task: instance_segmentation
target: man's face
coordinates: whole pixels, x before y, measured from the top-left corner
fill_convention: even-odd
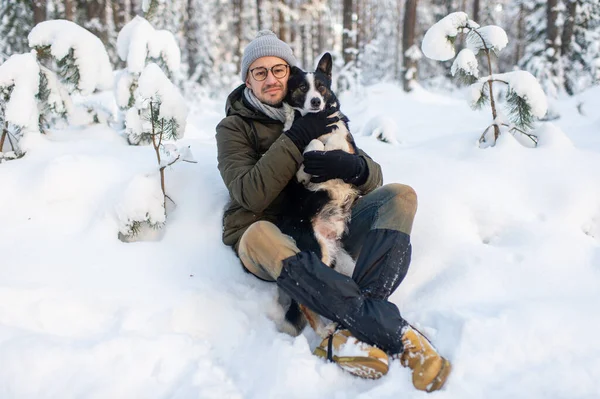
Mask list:
[[[247,87],[251,89],[255,96],[262,102],[269,105],[279,105],[284,98],[287,92],[287,83],[289,76],[289,66],[286,74],[284,78],[276,78],[273,74],[271,70],[268,71],[266,79],[258,82],[252,75],[251,71],[255,68],[262,67],[269,69],[276,65],[281,64],[287,65],[287,62],[280,58],[269,56],[259,58],[250,65],[248,74],[245,82]]]

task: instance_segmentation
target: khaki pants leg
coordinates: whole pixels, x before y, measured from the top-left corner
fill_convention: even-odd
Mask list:
[[[242,236],[238,248],[238,255],[246,269],[261,279],[269,281],[275,281],[280,274],[282,266],[282,260],[292,256],[300,251],[292,238],[282,233],[278,227],[271,222],[263,221],[259,221],[252,224],[245,232]]]

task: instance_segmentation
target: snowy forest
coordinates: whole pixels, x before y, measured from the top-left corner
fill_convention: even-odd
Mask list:
[[[600,387],[600,301],[600,0],[52,0],[0,0],[0,398],[305,399],[418,399],[427,395],[414,387],[411,370],[390,355],[388,374],[374,381],[358,378],[312,353],[322,340],[309,326],[296,337],[279,330],[285,313],[275,283],[263,281],[244,271],[235,251],[224,243],[223,220],[231,195],[219,170],[216,127],[225,117],[227,96],[242,83],[240,65],[244,48],[263,30],[271,30],[291,46],[301,68],[311,72],[326,51],[333,56],[332,86],[357,147],[381,167],[383,185],[410,185],[419,199],[411,234],[410,269],[390,298],[405,320],[420,331],[453,366],[445,386],[430,397],[470,399],[600,398]],[[259,152],[241,155],[256,162],[266,158]]]
[[[473,0],[448,1],[430,0],[340,0],[331,1],[270,0],[100,0],[3,0],[0,6],[0,62],[14,54],[29,51],[27,36],[35,25],[45,20],[60,19],[70,20],[87,29],[103,41],[115,70],[124,66],[117,53],[117,34],[136,15],[143,16],[155,29],[165,29],[174,34],[181,51],[181,78],[211,90],[228,89],[238,82],[239,62],[244,47],[260,29],[270,29],[290,45],[303,67],[312,67],[317,57],[324,51],[333,52],[338,70],[344,70],[352,82],[368,85],[381,81],[395,81],[410,89],[409,81],[414,78],[423,85],[433,87],[447,85],[448,66],[421,56],[420,44],[424,34],[429,27],[451,12],[464,11],[480,25],[498,25],[507,32],[509,43],[498,63],[499,70],[525,69],[536,76],[548,95],[555,97],[563,93],[576,94],[597,83],[600,76],[600,2],[596,0],[501,0],[495,1]],[[458,49],[462,46],[458,37]]]

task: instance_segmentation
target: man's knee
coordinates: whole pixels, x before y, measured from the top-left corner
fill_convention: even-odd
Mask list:
[[[261,278],[268,280],[277,278],[281,270],[281,261],[284,259],[293,255],[299,251],[291,238],[283,234],[277,226],[270,222],[266,221],[258,221],[249,226],[242,236],[240,240],[238,251],[238,255],[246,268],[254,274]]]
[[[378,219],[376,223],[376,228],[383,228],[401,231],[410,235],[412,228],[413,221],[417,208],[417,196],[415,191],[411,186],[395,183],[384,185],[381,189],[387,193],[387,198],[378,210]]]
[[[246,230],[242,236],[240,240],[239,248],[245,247],[252,246],[252,244],[259,240],[267,240],[275,234],[275,232],[280,230],[272,223],[267,221],[261,221],[253,222]]]
[[[418,203],[417,200],[417,195],[414,189],[407,185],[396,183],[392,183],[385,186],[392,194],[392,200],[394,207],[400,211],[404,214],[410,214],[414,216],[416,212]]]

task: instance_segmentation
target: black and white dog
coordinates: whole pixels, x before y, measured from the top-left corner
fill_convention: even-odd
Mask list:
[[[333,179],[320,183],[311,182],[311,176],[305,173],[303,164],[296,174],[297,182],[291,182],[286,189],[290,200],[288,208],[284,212],[281,223],[281,231],[293,237],[301,250],[311,250],[320,255],[322,262],[346,275],[351,276],[355,262],[343,248],[341,242],[342,235],[346,232],[351,213],[351,207],[358,196],[356,187],[339,179]],[[315,72],[306,72],[296,67],[292,67],[288,85],[288,92],[284,102],[287,117],[284,130],[290,129],[297,110],[302,116],[312,112],[319,112],[329,108],[335,108],[334,116],[339,118],[334,130],[311,141],[303,152],[318,151],[342,150],[349,153],[357,153],[357,149],[348,127],[348,120],[339,110],[339,103],[331,88],[332,74],[332,56],[326,52],[320,60]],[[299,304],[301,313],[294,309],[295,303],[292,303],[286,316],[286,322],[294,326],[297,335],[306,323],[300,318],[304,316],[316,333],[324,338],[331,333],[335,325],[326,326],[318,315]],[[285,329],[289,332],[295,330],[288,325]]]

